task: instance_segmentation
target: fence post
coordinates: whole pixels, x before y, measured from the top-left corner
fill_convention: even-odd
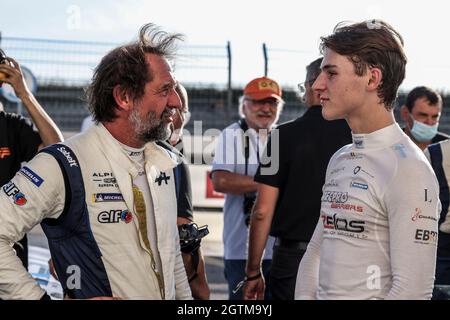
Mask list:
[[[267,77],[268,73],[268,62],[267,47],[265,43],[263,43],[262,47],[263,51],[264,63],[264,76]]]
[[[231,121],[230,120],[230,110],[232,110],[233,97],[232,86],[232,63],[231,46],[230,41],[227,41],[227,45],[228,65],[228,78],[227,99],[227,103],[226,112],[227,122]]]

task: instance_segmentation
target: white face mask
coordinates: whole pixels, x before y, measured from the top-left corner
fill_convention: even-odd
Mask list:
[[[412,134],[416,141],[421,142],[426,142],[431,140],[436,136],[438,128],[439,123],[438,122],[434,125],[431,126],[423,123],[416,120],[411,116],[411,118],[413,121],[413,125],[410,129],[411,134]]]

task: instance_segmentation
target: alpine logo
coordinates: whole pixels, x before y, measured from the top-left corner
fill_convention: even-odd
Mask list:
[[[161,187],[162,182],[164,181],[166,185],[168,184],[168,180],[170,180],[170,176],[167,176],[166,173],[162,172],[161,173],[159,177],[155,179],[155,182],[157,182],[159,187],[160,185]]]
[[[92,179],[96,184],[97,182],[98,187],[102,188],[107,187],[117,187],[117,181],[112,172],[94,172],[92,175]]]
[[[103,211],[98,215],[97,219],[99,223],[118,223],[121,221],[128,223],[132,221],[132,213],[127,210],[110,210],[108,211]]]
[[[362,138],[356,137],[354,139],[354,144],[355,148],[359,149],[363,149],[364,147],[364,140]]]

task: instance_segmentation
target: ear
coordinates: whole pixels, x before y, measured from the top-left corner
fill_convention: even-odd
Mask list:
[[[368,73],[369,71],[368,89],[370,91],[376,91],[382,83],[383,77],[382,73],[380,69],[375,67],[370,67]]]
[[[131,110],[132,106],[132,100],[128,94],[120,85],[116,85],[113,89],[112,93],[115,101],[119,108],[125,111]]]
[[[400,109],[400,113],[401,117],[404,122],[407,122],[409,117],[409,111],[406,105],[403,105]]]

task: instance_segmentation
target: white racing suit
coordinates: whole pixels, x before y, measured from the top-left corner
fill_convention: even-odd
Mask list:
[[[296,299],[430,299],[432,294],[435,271],[436,249],[438,234],[438,219],[441,208],[439,197],[439,187],[433,171],[421,150],[405,135],[396,123],[369,134],[353,134],[353,144],[344,147],[334,154],[328,165],[321,204],[321,217],[299,268],[296,285]]]
[[[179,238],[176,224],[177,208],[173,171],[176,162],[167,151],[153,143],[145,144],[145,170],[153,204],[147,207],[147,215],[154,214],[158,252],[162,263],[159,279],[152,262],[151,253],[146,247],[139,229],[132,188],[132,180],[137,174],[137,170],[121,146],[110,134],[102,124],[90,128],[86,133],[80,134],[68,140],[62,145],[55,145],[44,150],[22,168],[11,181],[0,189],[0,299],[40,299],[44,293],[22,266],[10,244],[20,239],[37,224],[41,224],[49,240],[50,249],[58,276],[66,293],[73,298],[89,298],[97,296],[112,296],[128,299],[191,299],[191,294],[180,253]],[[66,168],[62,174],[62,167]]]

